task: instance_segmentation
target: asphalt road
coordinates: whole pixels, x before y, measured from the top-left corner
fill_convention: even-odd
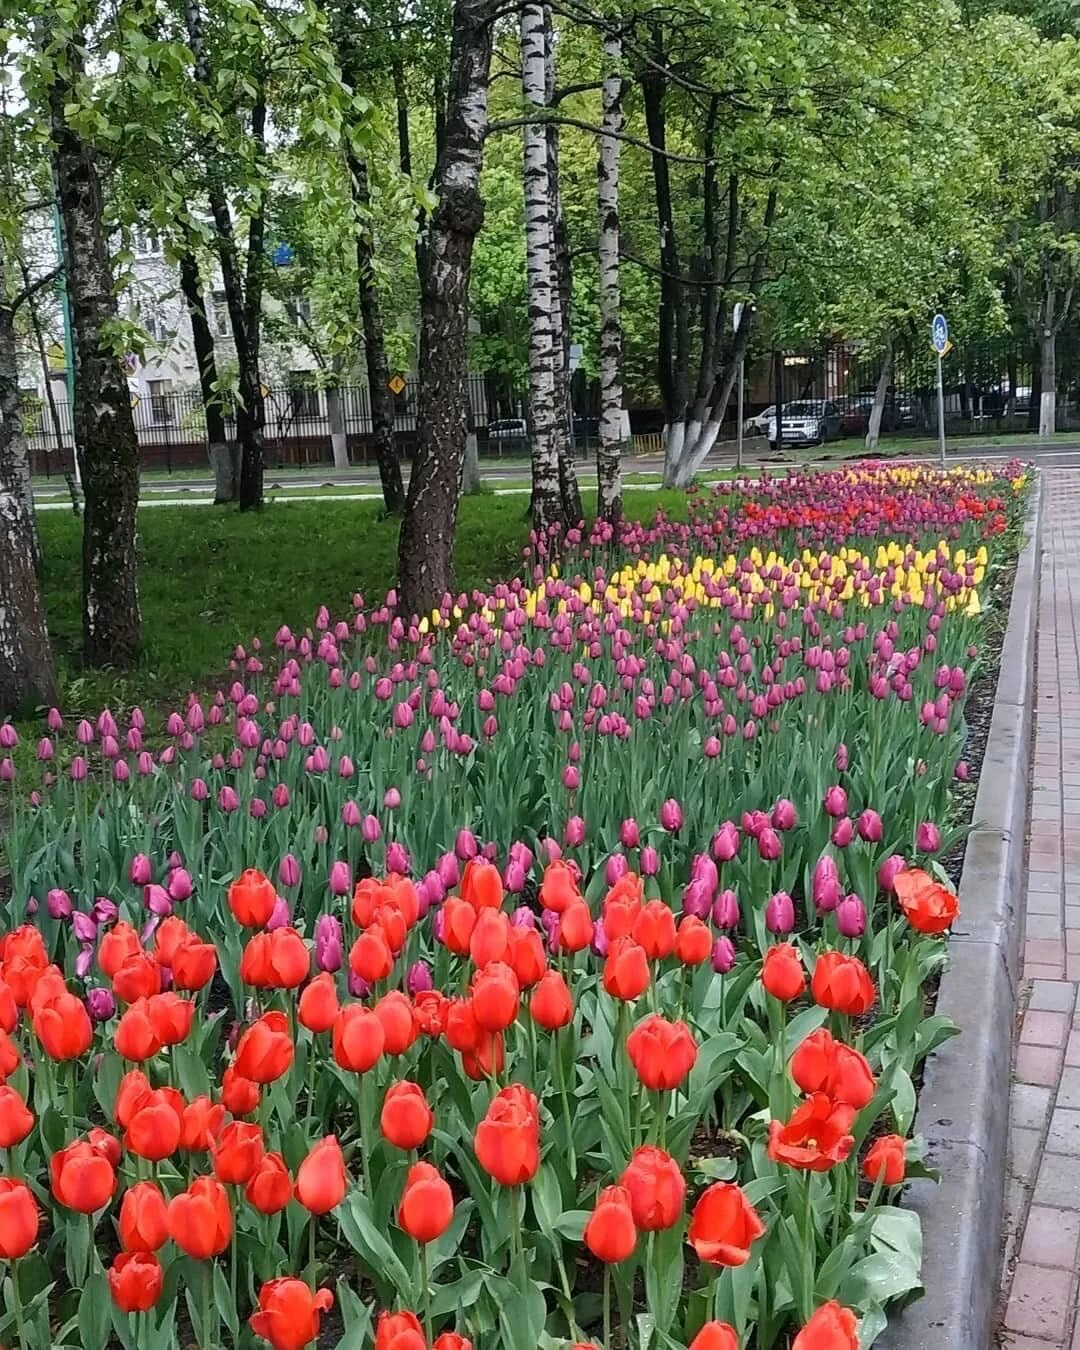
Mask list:
[[[1076,441],[1008,446],[958,440],[948,446],[948,462],[1030,460],[1043,467],[1080,470],[1080,435]],[[336,471],[330,465],[321,470],[266,470],[266,491],[341,488],[354,492],[359,488],[378,488],[379,479],[375,466]],[[201,504],[212,495],[213,485],[210,475],[191,472],[170,477],[145,479],[141,487],[143,505],[166,504],[153,499],[165,497],[190,497],[190,504]],[[527,461],[482,460],[481,469],[485,481],[493,484],[519,482],[529,476]],[[40,509],[65,509],[69,499],[64,481],[56,478],[35,484],[35,496]],[[789,467],[793,461],[761,455],[762,443],[750,441],[747,445],[743,464],[748,468]],[[663,456],[644,456],[626,460],[624,467],[626,474],[657,474],[663,470]],[[706,470],[730,468],[734,466],[734,454],[720,452],[707,461]],[[585,483],[595,482],[595,472],[589,459],[578,460],[580,479]],[[937,455],[922,449],[910,459],[936,462]],[[523,488],[502,488],[504,495],[517,495]],[[843,461],[823,460],[814,462],[835,464]]]

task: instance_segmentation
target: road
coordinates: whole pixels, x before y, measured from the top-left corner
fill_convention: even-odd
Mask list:
[[[328,465],[322,470],[267,470],[266,492],[289,491],[291,501],[362,499],[378,495],[379,481],[375,466],[337,471]],[[1009,445],[955,441],[948,448],[948,463],[1027,459],[1044,468],[1080,470],[1080,435],[1075,442]],[[141,507],[212,505],[213,482],[210,476],[193,473],[165,478],[145,479],[141,486]],[[480,464],[484,481],[494,486],[494,495],[526,495],[527,461],[484,461]],[[71,502],[62,479],[35,483],[37,510],[69,510]],[[624,461],[624,472],[629,475],[657,475],[663,471],[663,456],[642,456]],[[790,467],[791,461],[761,456],[759,443],[749,443],[743,465],[749,469]],[[706,471],[733,468],[734,455],[720,453],[709,460]],[[583,485],[595,485],[595,472],[585,460],[579,462],[579,477]],[[936,463],[936,454],[922,450],[905,458]],[[658,483],[634,483],[636,490],[656,490]],[[833,459],[807,462],[836,465],[845,461]]]

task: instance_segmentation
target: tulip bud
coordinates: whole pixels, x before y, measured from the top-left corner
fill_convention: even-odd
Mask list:
[[[315,952],[315,963],[319,971],[335,972],[341,967],[343,955],[343,935],[341,923],[334,915],[321,915],[316,923],[314,948]]]
[[[363,818],[361,826],[361,835],[364,842],[370,844],[375,842],[381,837],[381,827],[377,818],[373,814],[369,814]]]
[[[782,854],[782,844],[779,836],[772,827],[766,827],[759,835],[757,841],[758,851],[761,858],[766,861],[776,861]]]
[[[408,852],[400,842],[394,841],[387,846],[385,858],[387,871],[397,873],[404,876],[410,872],[411,862]]]
[[[149,884],[152,878],[152,865],[150,859],[145,854],[139,853],[134,856],[129,865],[129,879],[133,885],[142,886]]]
[[[331,894],[339,897],[347,895],[352,888],[350,871],[347,862],[339,859],[334,861],[329,871],[328,884]]]
[[[479,851],[479,845],[474,835],[470,830],[463,828],[457,834],[454,851],[458,859],[464,863],[476,857]]]
[[[110,990],[102,987],[96,987],[87,992],[86,1001],[87,1012],[94,1023],[101,1023],[107,1021],[114,1015],[116,1008],[115,998]]]
[[[682,807],[676,799],[668,798],[661,806],[659,816],[662,827],[667,831],[671,833],[679,832],[684,822]]]
[[[857,820],[857,828],[860,838],[867,842],[876,843],[880,842],[883,836],[883,827],[880,815],[870,808],[866,808],[860,814]]]
[[[853,893],[848,895],[837,905],[835,913],[838,930],[842,936],[849,938],[861,937],[866,928],[866,914],[865,907],[860,897]]]
[[[849,755],[848,748],[845,743],[840,743],[837,747],[835,758],[835,767],[838,772],[845,772],[849,764]]]
[[[72,930],[76,940],[82,943],[93,943],[97,938],[98,924],[91,915],[78,911],[74,911],[71,916]]]
[[[460,869],[455,853],[445,853],[437,861],[435,870],[445,890],[449,891],[458,885],[460,878]]]
[[[279,880],[281,885],[286,888],[292,888],[300,885],[301,875],[301,870],[299,862],[293,854],[289,853],[282,858],[279,865]]]
[[[712,921],[719,928],[733,928],[737,926],[740,918],[740,910],[736,894],[733,889],[725,889],[716,896],[712,909]]]
[[[562,784],[569,791],[577,790],[580,786],[581,777],[580,771],[576,765],[570,764],[565,766],[562,772]]]
[[[837,784],[828,788],[824,797],[824,809],[831,817],[838,818],[847,814],[848,805],[847,795],[844,789]]]
[[[175,902],[181,902],[191,897],[193,889],[192,879],[188,871],[181,866],[175,866],[168,874],[166,886],[170,898]]]
[[[877,878],[879,888],[886,893],[892,893],[896,876],[907,867],[906,859],[899,855],[894,854],[884,860],[878,869]]]
[[[841,889],[839,876],[835,861],[829,854],[823,854],[816,863],[812,878],[812,896],[815,907],[820,914],[836,909],[841,897]]]
[[[645,876],[656,876],[660,869],[660,859],[657,851],[652,845],[646,845],[641,851],[639,862],[641,874]]]
[[[172,912],[172,902],[167,889],[158,885],[152,884],[144,887],[144,905],[149,912],[157,917],[162,918],[168,917]]]
[[[711,961],[714,971],[719,974],[725,974],[731,971],[735,963],[736,953],[734,945],[729,938],[722,936],[715,941],[713,947]]]
[[[386,809],[391,810],[395,810],[401,805],[401,795],[399,791],[396,787],[391,787],[386,790],[383,801]]]
[[[361,817],[359,807],[354,800],[350,799],[343,804],[341,812],[342,823],[348,828],[358,828],[361,824]]]
[[[916,832],[916,847],[920,852],[935,853],[940,849],[941,843],[940,831],[936,825],[931,822],[923,822],[918,825]]]
[[[787,799],[780,799],[773,808],[771,819],[773,827],[779,831],[787,831],[793,829],[798,821],[797,811],[793,803]]]
[[[709,915],[711,908],[711,897],[702,880],[692,879],[683,891],[682,908],[683,913],[701,919]]]
[[[580,847],[586,840],[586,826],[584,820],[579,816],[572,816],[567,820],[564,832],[564,842],[567,847],[573,848]]]
[[[970,775],[970,771],[968,762],[961,760],[956,763],[954,770],[954,775],[957,780],[963,782],[969,781]]]
[[[62,920],[71,917],[73,910],[71,899],[66,892],[60,889],[52,889],[47,892],[46,903],[47,912],[53,920]]]
[[[620,841],[623,847],[629,849],[637,848],[639,843],[639,830],[638,823],[632,817],[622,821],[620,828]]]
[[[504,877],[504,885],[507,892],[515,895],[519,894],[524,888],[526,880],[526,872],[520,861],[513,859],[508,863]]]
[[[619,879],[629,871],[627,860],[622,853],[613,853],[607,860],[605,867],[605,877],[608,887],[614,886]]]
[[[795,920],[794,907],[791,897],[785,892],[776,892],[767,903],[765,912],[766,926],[769,931],[775,934],[787,934],[793,929]]]
[[[728,861],[735,857],[739,849],[740,839],[738,830],[733,821],[725,821],[715,835],[712,842],[712,850],[714,858],[721,863]]]
[[[854,827],[850,817],[845,815],[837,820],[831,832],[831,840],[834,845],[841,848],[846,848],[851,843],[854,836]]]
[[[278,895],[273,909],[265,927],[267,932],[290,925],[291,918],[288,903],[282,896]]]
[[[433,986],[433,979],[430,967],[423,961],[416,961],[409,969],[406,976],[406,988],[411,995],[431,990]]]

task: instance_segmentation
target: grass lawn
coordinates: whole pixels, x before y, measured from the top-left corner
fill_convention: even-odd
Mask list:
[[[43,581],[49,624],[64,687],[64,709],[72,714],[175,700],[221,675],[236,644],[258,636],[268,643],[282,622],[299,629],[310,624],[320,603],[341,614],[356,590],[377,602],[394,582],[398,521],[380,519],[380,504],[366,501],[287,502],[278,499],[260,513],[166,508],[143,511],[139,519],[141,554],[140,583],[146,648],[141,666],[131,673],[81,672],[77,661],[81,637],[81,521],[63,511],[38,514],[44,557]],[[464,590],[516,575],[526,537],[525,498],[486,495],[462,500],[455,558],[457,587]],[[681,492],[629,491],[624,498],[627,515],[647,519],[660,507],[673,516],[685,518],[686,498]]]

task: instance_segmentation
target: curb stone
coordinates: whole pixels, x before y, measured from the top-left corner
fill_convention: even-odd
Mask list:
[[[941,981],[935,1012],[951,1017],[961,1031],[927,1058],[915,1127],[925,1141],[927,1162],[941,1171],[940,1183],[916,1179],[907,1186],[903,1203],[922,1219],[925,1296],[890,1318],[889,1329],[877,1343],[884,1350],[990,1350],[999,1285],[1008,1139],[1008,1087],[1011,1071],[1013,1019],[1020,974],[1018,913],[1023,893],[1025,840],[1029,800],[1035,640],[1038,606],[1042,484],[1037,479],[1026,525],[1028,537],[1018,560],[991,724],[972,817],[977,823],[968,840],[959,887],[960,919],[949,940],[949,964]]]

